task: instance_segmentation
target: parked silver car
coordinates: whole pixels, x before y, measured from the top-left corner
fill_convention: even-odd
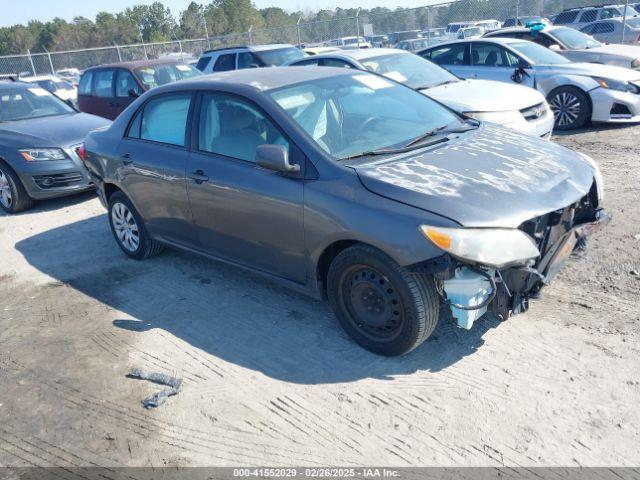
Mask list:
[[[591,36],[571,28],[552,26],[542,28],[538,27],[528,28],[508,28],[485,34],[484,38],[513,38],[532,41],[552,50],[575,62],[587,62],[613,65],[640,70],[640,46],[620,45],[621,44],[605,45]]]
[[[620,17],[599,21],[588,24],[581,29],[581,32],[592,36],[599,41],[605,43],[632,45],[637,46],[640,41],[640,18],[635,18],[625,19]],[[624,42],[622,33],[624,29]]]
[[[513,82],[534,87],[545,95],[555,115],[557,130],[568,130],[582,127],[591,120],[598,122],[640,122],[640,72],[615,66],[586,63],[574,63],[549,49],[530,41],[507,38],[483,38],[474,40],[450,42],[421,51],[420,55],[446,68],[456,75],[465,78],[495,80],[509,83]]]
[[[575,29],[579,29],[583,27],[587,24],[596,21],[625,16],[631,18],[638,15],[638,12],[630,6],[626,6],[623,4],[611,4],[609,5],[601,5],[581,7],[571,8],[566,9],[557,15],[553,21],[554,25],[564,25]]]
[[[291,62],[289,66],[326,66],[350,68],[378,73],[413,88],[459,112],[476,119],[500,124],[534,136],[549,138],[552,132],[554,119],[543,95],[531,88],[497,82],[478,80],[463,80],[451,74],[444,69],[414,54],[399,49],[371,49],[369,50],[354,50],[315,56]]]

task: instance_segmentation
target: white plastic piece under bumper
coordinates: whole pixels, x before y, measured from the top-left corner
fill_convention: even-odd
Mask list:
[[[592,121],[597,122],[627,123],[640,122],[640,95],[628,92],[624,92],[602,88],[597,88],[589,92],[593,106]],[[615,105],[624,106],[628,110],[628,114],[612,114],[612,110]]]

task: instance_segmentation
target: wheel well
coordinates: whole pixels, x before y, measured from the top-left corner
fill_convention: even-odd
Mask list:
[[[118,191],[121,191],[121,189],[115,185],[110,183],[105,183],[104,187],[105,199],[107,203],[109,202],[109,198],[110,198],[112,194]]]
[[[327,287],[326,283],[329,267],[336,256],[346,249],[354,245],[363,243],[353,240],[341,240],[331,244],[327,247],[325,249],[320,256],[317,265],[317,277],[320,294],[325,300],[327,295],[326,289]]]

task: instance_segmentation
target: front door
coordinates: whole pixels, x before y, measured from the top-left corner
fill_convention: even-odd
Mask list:
[[[302,155],[285,137],[269,118],[254,104],[240,97],[219,93],[202,94],[200,110],[195,122],[194,143],[187,167],[187,187],[194,223],[198,232],[201,249],[211,254],[300,283],[306,282],[303,219],[303,198],[304,182],[302,172],[289,176],[258,167],[255,163],[256,148],[262,144],[281,144],[289,149],[291,162],[304,166]]]
[[[486,42],[473,42],[471,46],[471,63],[472,69],[475,74],[472,78],[505,82],[514,82],[517,77],[520,81],[518,83],[528,86],[533,86],[534,84],[532,68],[518,76],[514,75],[518,71],[518,67],[519,58],[513,53],[502,46],[494,43]]]
[[[177,93],[158,96],[149,101],[138,111],[131,124],[126,136],[120,143],[117,151],[124,190],[144,219],[146,225],[151,234],[158,239],[192,246],[195,242],[185,180],[185,173],[188,159],[187,138],[187,127],[191,102],[193,95],[189,93]]]
[[[123,69],[118,69],[115,81],[115,93],[114,110],[117,116],[125,109],[139,96],[144,92],[137,82],[130,71]]]

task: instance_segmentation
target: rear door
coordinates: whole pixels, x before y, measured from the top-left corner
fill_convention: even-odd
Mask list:
[[[194,243],[193,231],[185,182],[185,172],[188,156],[189,118],[193,95],[191,92],[179,92],[154,96],[139,109],[131,123],[125,137],[120,143],[117,153],[121,166],[119,171],[123,188],[143,217],[150,233],[160,239],[189,246]]]
[[[469,64],[469,43],[464,42],[453,43],[435,47],[421,54],[425,58],[463,78],[470,78],[473,72]]]
[[[114,91],[115,69],[101,69],[95,71],[93,77],[92,101],[94,112],[97,115],[112,120],[116,118],[118,112],[115,106],[116,101]]]
[[[304,159],[301,152],[295,147],[260,108],[245,98],[220,92],[209,92],[201,96],[200,114],[196,115],[192,149],[187,170],[187,186],[194,223],[198,232],[201,249],[214,255],[299,283],[306,281],[303,219]],[[301,166],[301,172],[285,175],[258,167],[255,163],[256,149],[261,144],[282,144],[289,150],[290,162]]]

